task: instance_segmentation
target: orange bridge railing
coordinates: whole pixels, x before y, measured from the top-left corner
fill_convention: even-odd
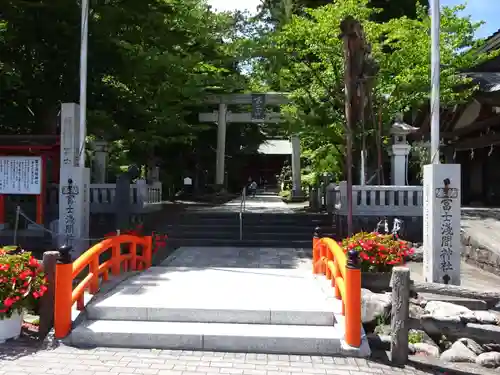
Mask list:
[[[132,235],[119,235],[102,241],[84,252],[79,258],[72,262],[69,253],[70,248],[66,246],[66,252],[61,254],[60,262],[56,265],[55,280],[54,324],[55,338],[64,338],[70,333],[72,325],[72,307],[76,302],[78,311],[85,308],[84,293],[87,289],[91,295],[98,292],[100,280],[104,282],[108,280],[110,275],[115,276],[123,272],[147,269],[152,265],[152,236],[141,237]],[[85,276],[74,288],[75,280],[83,271],[87,271]],[[100,256],[106,252],[110,253],[109,259],[100,263]]]
[[[358,253],[354,250],[349,251],[347,256],[342,248],[338,245],[336,241],[330,238],[320,238],[318,227],[313,238],[313,274],[324,274],[328,280],[331,280],[335,298],[342,300],[342,313],[345,317],[345,340],[348,345],[355,347],[361,347],[362,318],[361,315],[361,274],[360,263]]]

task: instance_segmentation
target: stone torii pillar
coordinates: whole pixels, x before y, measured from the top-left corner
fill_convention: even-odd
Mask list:
[[[225,167],[225,155],[226,137],[227,127],[226,123],[227,117],[227,106],[224,102],[219,104],[217,127],[217,142],[216,161],[216,165],[215,184],[219,186],[224,185]]]

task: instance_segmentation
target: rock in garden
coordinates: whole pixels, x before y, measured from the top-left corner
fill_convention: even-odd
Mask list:
[[[373,350],[377,350],[386,351],[390,350],[391,342],[391,336],[389,335],[385,335],[374,333],[372,333],[367,335],[367,339],[371,349]]]
[[[456,341],[458,342],[453,343],[451,347],[447,350],[442,353],[440,357],[441,360],[449,362],[460,362],[475,363],[477,355],[468,348],[462,342]]]
[[[489,353],[484,353],[479,355],[476,359],[476,363],[484,367],[491,368],[495,368],[500,367],[500,352],[487,352]]]
[[[422,307],[418,305],[414,304],[410,304],[409,307],[409,314],[410,318],[415,319],[420,319],[422,315],[426,314],[425,313],[425,309]]]
[[[362,323],[370,323],[375,321],[379,317],[385,318],[390,314],[391,304],[391,297],[389,294],[381,293],[374,293],[367,289],[362,289],[362,302],[361,306],[362,314]]]
[[[463,343],[468,349],[469,349],[477,355],[484,353],[484,350],[482,346],[475,341],[469,338],[461,338],[456,341]]]
[[[416,343],[412,344],[417,354],[423,354],[430,357],[439,358],[440,354],[439,348],[435,345],[430,344],[422,342],[423,343]]]
[[[474,316],[475,316],[478,323],[483,324],[491,324],[493,325],[498,324],[498,319],[497,315],[491,312],[487,311],[475,310],[474,312],[473,310]]]
[[[485,352],[500,352],[500,343],[490,343],[488,344],[484,344],[482,345],[484,349]]]
[[[443,317],[426,314],[421,317],[420,322],[422,329],[430,335],[437,335],[442,334],[444,330],[452,331],[453,333],[457,333],[463,330],[464,326],[459,316]],[[464,335],[460,334],[459,337]]]
[[[439,301],[430,301],[426,304],[425,309],[426,313],[430,314],[437,317],[460,316],[473,316],[472,310],[471,310],[463,306],[457,305],[452,303]]]

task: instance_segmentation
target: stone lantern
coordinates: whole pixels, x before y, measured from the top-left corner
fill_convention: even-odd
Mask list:
[[[416,132],[419,129],[404,122],[402,114],[397,114],[395,122],[391,127],[391,133],[393,141],[389,154],[391,157],[391,179],[392,185],[399,186],[406,186],[407,184],[408,158],[411,147],[407,141],[407,136],[412,133]]]

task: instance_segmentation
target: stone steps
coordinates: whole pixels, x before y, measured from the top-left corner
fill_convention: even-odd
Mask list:
[[[309,355],[332,355],[365,356],[370,354],[366,339],[360,349],[354,349],[347,346],[343,343],[341,330],[334,326],[307,326],[285,325],[245,324],[178,322],[124,321],[102,320],[98,321],[89,320],[75,328],[70,336],[71,344],[77,346],[90,346],[188,350],[220,351]]]
[[[366,356],[371,353],[365,338],[361,348],[348,348],[343,341],[345,323],[341,312],[341,301],[331,298],[324,294],[318,280],[311,275],[309,269],[243,268],[222,267],[219,262],[226,259],[225,254],[246,253],[249,258],[258,254],[263,263],[270,256],[257,250],[241,251],[235,248],[220,252],[219,259],[209,257],[214,265],[207,267],[154,267],[123,280],[108,289],[104,289],[87,304],[83,321],[76,325],[68,339],[70,344],[80,346],[97,346],[162,349],[204,350],[316,355],[333,355]],[[204,248],[191,252],[179,252],[178,258],[200,257],[210,248]]]
[[[310,248],[314,229],[318,226],[323,228],[323,234],[335,237],[335,230],[332,226],[331,219],[328,215],[318,214],[288,213],[260,213],[244,212],[242,224],[243,239],[240,241],[240,223],[238,213],[232,212],[203,211],[197,212],[191,211],[175,217],[174,221],[164,223],[164,230],[169,238],[169,246],[173,248],[180,246],[229,246],[233,245],[249,247],[305,247]]]
[[[292,325],[331,326],[335,325],[336,321],[333,309],[321,308],[299,310],[295,309],[249,309],[223,308],[169,307],[159,307],[156,303],[151,306],[121,306],[97,302],[86,308],[88,320],[156,321],[161,322],[187,322],[212,323],[257,324]]]

